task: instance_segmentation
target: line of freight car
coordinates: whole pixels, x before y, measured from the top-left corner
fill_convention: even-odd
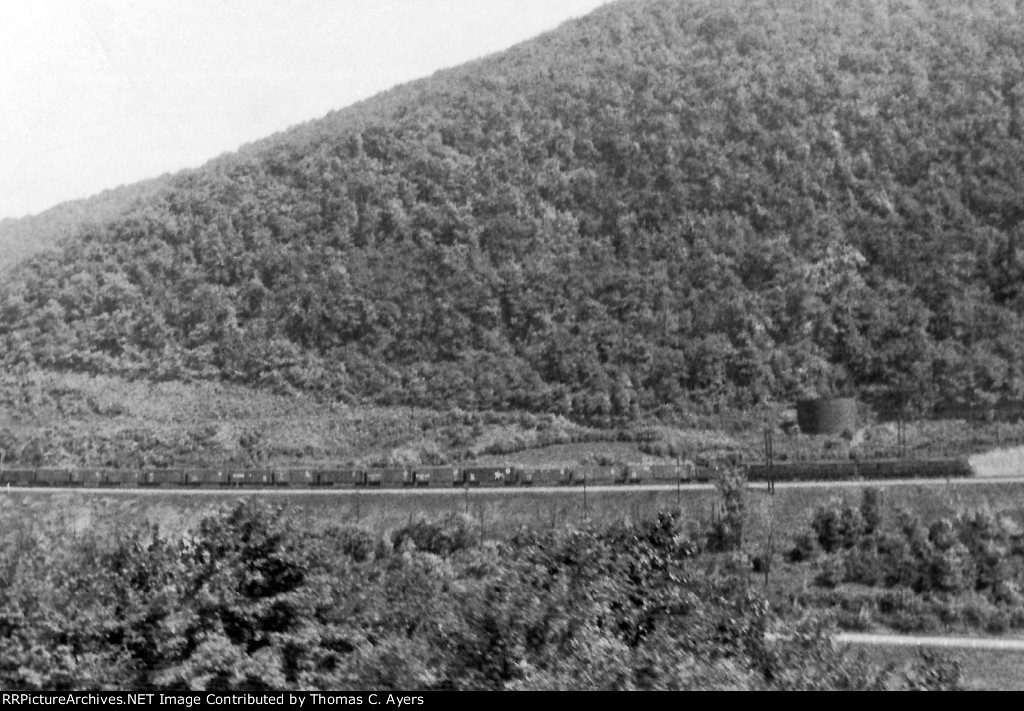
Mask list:
[[[331,488],[377,487],[388,488],[413,487],[448,487],[573,486],[702,480],[691,463],[676,465],[624,465],[569,467],[538,467],[524,468],[500,465],[463,467],[361,468],[333,469],[260,469],[238,470],[196,469],[158,469],[141,471],[110,469],[7,469],[0,472],[0,484],[22,486],[147,487],[252,488],[290,487]]]
[[[885,460],[790,462],[772,464],[771,477],[776,481],[825,481],[930,478],[968,478],[974,476],[974,472],[967,459],[935,459],[931,460]],[[747,467],[747,479],[753,481],[768,481],[770,468],[765,464],[757,464]]]

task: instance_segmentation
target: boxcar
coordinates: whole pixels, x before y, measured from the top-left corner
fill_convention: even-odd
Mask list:
[[[502,465],[481,465],[462,468],[464,481],[470,486],[495,487],[513,486],[517,483],[518,470],[510,466]]]
[[[252,469],[245,471],[246,479],[246,486],[264,488],[272,487],[274,483],[274,471],[266,469]]]
[[[891,462],[886,460],[874,460],[872,461],[862,461],[856,462],[856,473],[853,478],[874,479],[879,479],[892,478],[893,472]]]
[[[271,485],[273,480],[272,472],[261,469],[248,469],[244,470],[234,470],[229,472],[227,476],[229,485],[234,487],[253,488],[263,487]]]
[[[622,479],[622,483],[627,483],[634,484],[652,480],[652,465],[641,463],[639,464],[629,464],[625,465]]]
[[[414,483],[412,472],[408,469],[403,467],[394,467],[390,468],[381,468],[374,470],[368,470],[368,472],[375,471],[379,476],[379,486],[384,487],[392,488],[395,487],[412,486]]]
[[[573,486],[583,486],[590,483],[588,475],[591,467],[583,466],[576,466],[566,468],[566,477],[563,484]]]
[[[71,471],[66,469],[57,469],[45,468],[36,470],[36,474],[35,481],[37,485],[46,486],[69,486],[72,482],[71,475]]]
[[[586,477],[585,482],[588,486],[603,486],[615,484],[621,484],[627,481],[628,476],[626,467],[621,465],[593,465],[583,468]]]
[[[353,488],[357,486],[363,486],[366,482],[365,473],[363,470],[354,468],[342,468],[340,469],[325,469],[313,470],[311,473],[317,486],[329,488]]]
[[[318,483],[318,473],[312,470],[306,469],[278,469],[273,472],[273,481],[274,485],[280,487],[303,488],[316,486]]]
[[[650,480],[657,482],[669,482],[692,481],[695,477],[695,468],[692,462],[687,461],[682,463],[660,464],[653,464],[648,467],[648,472]]]
[[[193,487],[216,488],[227,487],[229,484],[228,474],[222,470],[210,469],[188,469],[183,472],[184,483],[188,486]]]
[[[35,484],[36,474],[34,469],[4,469],[0,471],[0,485],[29,486]]]
[[[130,470],[121,470],[117,472],[118,485],[122,487],[136,487],[140,485],[144,476],[141,471],[137,469],[132,469]]]
[[[413,469],[414,480],[417,486],[429,486],[435,488],[447,488],[464,485],[463,474],[459,468],[451,466],[418,466]]]
[[[549,486],[559,486],[568,484],[571,479],[571,474],[569,469],[565,467],[537,467],[525,469],[520,473],[519,483],[524,486],[536,486],[540,487]]]
[[[98,485],[105,487],[119,487],[125,484],[126,479],[130,480],[132,472],[120,469],[103,469],[95,471],[98,477]]]
[[[108,485],[109,479],[109,473],[101,469],[96,469],[88,468],[86,469],[79,469],[73,470],[73,480],[77,485],[91,487],[99,487]]]
[[[149,486],[180,486],[188,483],[185,476],[185,471],[178,469],[160,469],[145,471],[143,479],[144,483]]]
[[[411,486],[413,482],[412,472],[404,468],[369,468],[364,471],[363,485],[370,487],[386,487],[390,488],[407,486]]]

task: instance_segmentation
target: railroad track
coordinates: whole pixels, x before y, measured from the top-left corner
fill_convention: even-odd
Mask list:
[[[158,495],[171,493],[190,495],[257,495],[280,496],[284,495],[371,496],[399,495],[404,496],[433,496],[457,493],[471,496],[494,494],[503,496],[533,494],[602,493],[642,492],[711,491],[716,489],[715,483],[685,483],[678,486],[674,484],[637,484],[585,486],[492,487],[470,488],[461,487],[439,488],[278,488],[232,487],[227,488],[149,487],[29,487],[17,486],[0,488],[0,493],[74,493],[124,495]],[[1019,476],[941,479],[911,479],[779,482],[774,485],[776,489],[856,488],[871,487],[917,486],[935,487],[955,484],[959,486],[1015,484],[1024,484],[1024,475]],[[748,488],[755,491],[767,489],[765,482],[750,482]]]

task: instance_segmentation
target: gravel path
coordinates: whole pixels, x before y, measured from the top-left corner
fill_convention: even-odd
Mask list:
[[[984,454],[974,455],[969,458],[969,462],[974,469],[978,477],[1019,477],[1024,474],[1024,447],[1017,447],[995,450]]]
[[[837,642],[851,644],[895,646],[919,646],[970,649],[978,649],[1024,651],[1024,639],[982,638],[968,637],[924,636],[857,633],[837,633],[834,638]]]

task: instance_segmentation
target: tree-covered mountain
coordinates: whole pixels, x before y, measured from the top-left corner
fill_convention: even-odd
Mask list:
[[[0,294],[0,342],[5,363],[156,378],[216,378],[325,391],[347,400],[472,408],[551,410],[591,421],[673,411],[697,402],[742,404],[820,390],[907,391],[920,401],[982,402],[1024,396],[1024,6],[1008,0],[948,3],[767,0],[626,0],[503,53],[416,82],[283,133],[170,180],[165,188],[62,247],[20,264]]]
[[[115,219],[130,208],[134,203],[146,200],[159,192],[169,180],[169,174],[130,185],[106,190],[90,198],[65,202],[35,215],[19,219],[8,218],[0,219],[0,275],[16,264],[37,253],[57,249],[63,241],[74,239],[89,230]]]

